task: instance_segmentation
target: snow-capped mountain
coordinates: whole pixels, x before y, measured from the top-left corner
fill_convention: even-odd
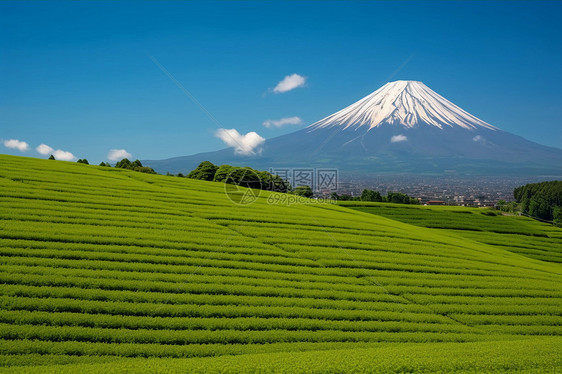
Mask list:
[[[562,150],[541,145],[501,130],[470,114],[418,81],[396,81],[389,83],[353,104],[298,131],[267,140],[259,154],[251,156],[235,155],[232,148],[211,152],[165,160],[143,162],[160,172],[184,173],[194,168],[202,161],[207,160],[217,164],[247,165],[264,170],[275,167],[337,168],[343,173],[350,172],[376,175],[398,173],[439,175],[443,173],[462,175],[511,175],[515,176],[538,175],[562,177]]]
[[[366,126],[370,129],[378,127],[385,124],[400,125],[410,128],[423,124],[434,126],[441,129],[447,126],[452,127],[459,127],[469,130],[481,128],[496,130],[495,127],[481,120],[465,111],[433,91],[421,82],[400,80],[394,82],[390,82],[364,98],[349,106],[311,125],[310,128],[314,129],[342,126],[346,129]]]

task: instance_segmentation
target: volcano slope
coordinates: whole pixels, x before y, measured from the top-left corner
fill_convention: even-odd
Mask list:
[[[562,297],[560,264],[537,260],[490,245],[342,207],[309,201],[286,206],[264,191],[252,205],[234,205],[225,194],[222,184],[72,163],[0,155],[0,340],[0,363],[7,372],[181,372],[302,372],[523,371],[536,372],[555,371],[561,369]]]
[[[217,164],[246,165],[262,170],[273,168],[337,168],[345,179],[371,179],[387,176],[406,174],[411,177],[448,175],[453,176],[550,176],[556,179],[562,177],[562,149],[543,146],[502,130],[475,117],[418,81],[407,81],[401,80],[388,83],[354,103],[300,130],[266,140],[263,146],[248,155],[236,154],[231,148],[189,156],[177,157],[165,160],[146,160],[142,162],[162,173],[187,173],[197,167],[203,159]]]

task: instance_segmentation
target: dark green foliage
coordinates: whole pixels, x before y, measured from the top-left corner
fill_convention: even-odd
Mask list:
[[[156,173],[152,168],[145,166],[137,166],[132,170],[136,171],[149,174],[156,174]]]
[[[175,176],[179,177],[183,177],[181,178],[186,177],[182,174],[184,173],[179,173]]]
[[[266,171],[258,171],[254,170],[257,174],[260,180],[264,190],[279,192],[284,193],[290,192],[292,189],[291,185],[288,182],[277,175],[274,175]]]
[[[410,197],[406,194],[397,192],[388,192],[386,199],[386,202],[402,204],[419,204],[419,200]]]
[[[156,174],[156,173],[152,168],[145,166],[143,166],[141,162],[138,160],[134,160],[136,161],[132,162],[126,158],[124,158],[115,165],[116,168],[121,168],[151,174]]]
[[[266,189],[265,183],[262,181],[257,171],[251,168],[247,167],[233,167],[224,181],[227,183],[249,188],[262,189]]]
[[[230,172],[232,171],[233,167],[229,165],[222,165],[217,168],[217,169],[215,174],[213,178],[213,181],[220,182],[225,182]]]
[[[80,163],[89,165],[89,161],[88,163],[87,159],[78,159],[77,163]]]
[[[562,181],[550,181],[548,182],[544,182],[532,184],[528,184],[524,186],[519,187],[514,190],[514,197],[517,202],[521,204],[521,212],[535,218],[553,221],[555,217],[555,207],[562,207]],[[556,214],[559,215],[558,210],[556,210]]]
[[[290,191],[290,187],[289,183],[278,176],[265,171],[261,171],[255,170],[249,167],[239,167],[228,165],[217,166],[208,161],[204,161],[195,169],[187,175],[188,178],[226,183],[239,185],[245,187],[260,189],[279,192],[286,192]]]
[[[47,159],[51,160],[55,160],[55,157],[51,154],[49,158]]]
[[[335,200],[342,201],[361,201],[361,197],[354,197],[348,194],[344,194],[340,195],[335,192],[331,194],[331,198]]]
[[[332,193],[332,198],[341,201],[354,201],[377,202],[385,202],[401,204],[419,204],[418,200],[407,195],[402,193],[396,192],[388,192],[388,196],[383,196],[377,191],[370,190],[365,188],[362,192],[361,196],[356,197],[346,194],[339,195],[336,193]]]
[[[107,167],[111,167],[111,166],[110,164],[105,162],[102,162],[98,165],[100,166]]]
[[[132,169],[133,167],[132,163],[126,158],[124,158],[116,163],[115,167],[117,168]]]
[[[307,197],[309,198],[313,196],[313,192],[310,186],[297,186],[294,191],[295,194],[300,196]]]
[[[553,219],[554,223],[558,226],[562,226],[562,207],[560,206],[555,206],[553,209]]]
[[[338,200],[343,201],[350,201],[354,200],[354,197],[348,194],[341,194],[343,195],[339,195]]]
[[[517,203],[513,201],[508,203],[506,202],[503,203],[505,204],[500,204],[500,202],[498,202],[498,208],[503,212],[511,213],[515,213],[520,211],[520,204]]]
[[[202,161],[197,168],[190,172],[187,176],[189,178],[210,181],[212,181],[214,178],[218,168],[217,166],[208,161]]]
[[[381,202],[382,202],[382,197],[380,193],[379,192],[367,189],[364,189],[361,195],[361,201]]]

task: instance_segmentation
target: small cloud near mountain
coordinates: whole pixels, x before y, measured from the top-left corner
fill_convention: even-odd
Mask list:
[[[51,147],[45,144],[40,144],[36,149],[37,152],[42,155],[49,155],[53,153],[54,149]]]
[[[71,161],[77,158],[70,152],[58,149],[53,152],[53,156],[54,156],[56,160]]]
[[[14,149],[18,149],[19,151],[24,152],[28,150],[30,146],[26,142],[15,139],[9,139],[11,140],[7,140],[3,141],[4,146],[8,148]]]
[[[238,155],[253,155],[261,153],[261,148],[258,148],[265,142],[265,138],[262,137],[255,132],[250,132],[244,135],[240,134],[236,129],[228,129],[220,128],[215,132],[215,136],[222,140],[227,146],[234,148],[234,153]]]
[[[128,152],[124,149],[111,149],[107,155],[107,159],[111,161],[119,161],[125,158],[131,158],[132,154]]]
[[[278,128],[282,127],[286,125],[298,125],[302,123],[302,119],[301,118],[297,116],[292,116],[294,117],[289,117],[283,118],[276,120],[267,120],[262,123],[263,126],[269,128],[274,128],[272,127]]]
[[[395,143],[407,141],[407,137],[405,135],[399,134],[401,135],[396,135],[391,137],[390,141],[392,142],[390,143]]]
[[[305,85],[307,78],[295,73],[287,76],[276,85],[273,89],[273,93],[284,93]]]
[[[45,144],[41,144],[34,149],[41,155],[48,155],[52,154],[57,160],[71,161],[75,159],[75,156],[70,152],[64,151],[59,149],[55,150],[51,147]],[[5,140],[3,143],[5,147],[13,149],[17,149],[22,152],[24,152],[30,149],[29,143],[15,139],[11,139],[9,140]]]
[[[55,150],[51,147],[43,143],[36,147],[36,151],[40,154],[45,156],[48,155],[52,155],[54,156],[56,160],[71,161],[77,158],[70,152],[66,151],[64,151],[59,149]]]

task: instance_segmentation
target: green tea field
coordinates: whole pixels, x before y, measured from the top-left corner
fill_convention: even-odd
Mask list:
[[[342,206],[304,201],[298,204],[273,203],[265,190],[252,205],[236,205],[225,195],[223,184],[83,164],[0,155],[0,372],[40,373],[161,372],[233,373],[238,372],[329,373],[354,372],[562,372],[562,230],[519,217],[484,216],[477,211],[461,214],[445,210],[427,215],[420,210],[391,211],[392,207],[356,207],[362,212]]]
[[[487,208],[473,208],[449,206],[423,206],[362,202],[342,202],[338,204],[355,210],[382,216],[399,221],[422,227],[438,229],[442,232],[446,232],[500,248],[532,258],[544,261],[562,263],[562,230],[550,224],[544,223],[522,216],[502,216],[500,212],[491,210]]]

